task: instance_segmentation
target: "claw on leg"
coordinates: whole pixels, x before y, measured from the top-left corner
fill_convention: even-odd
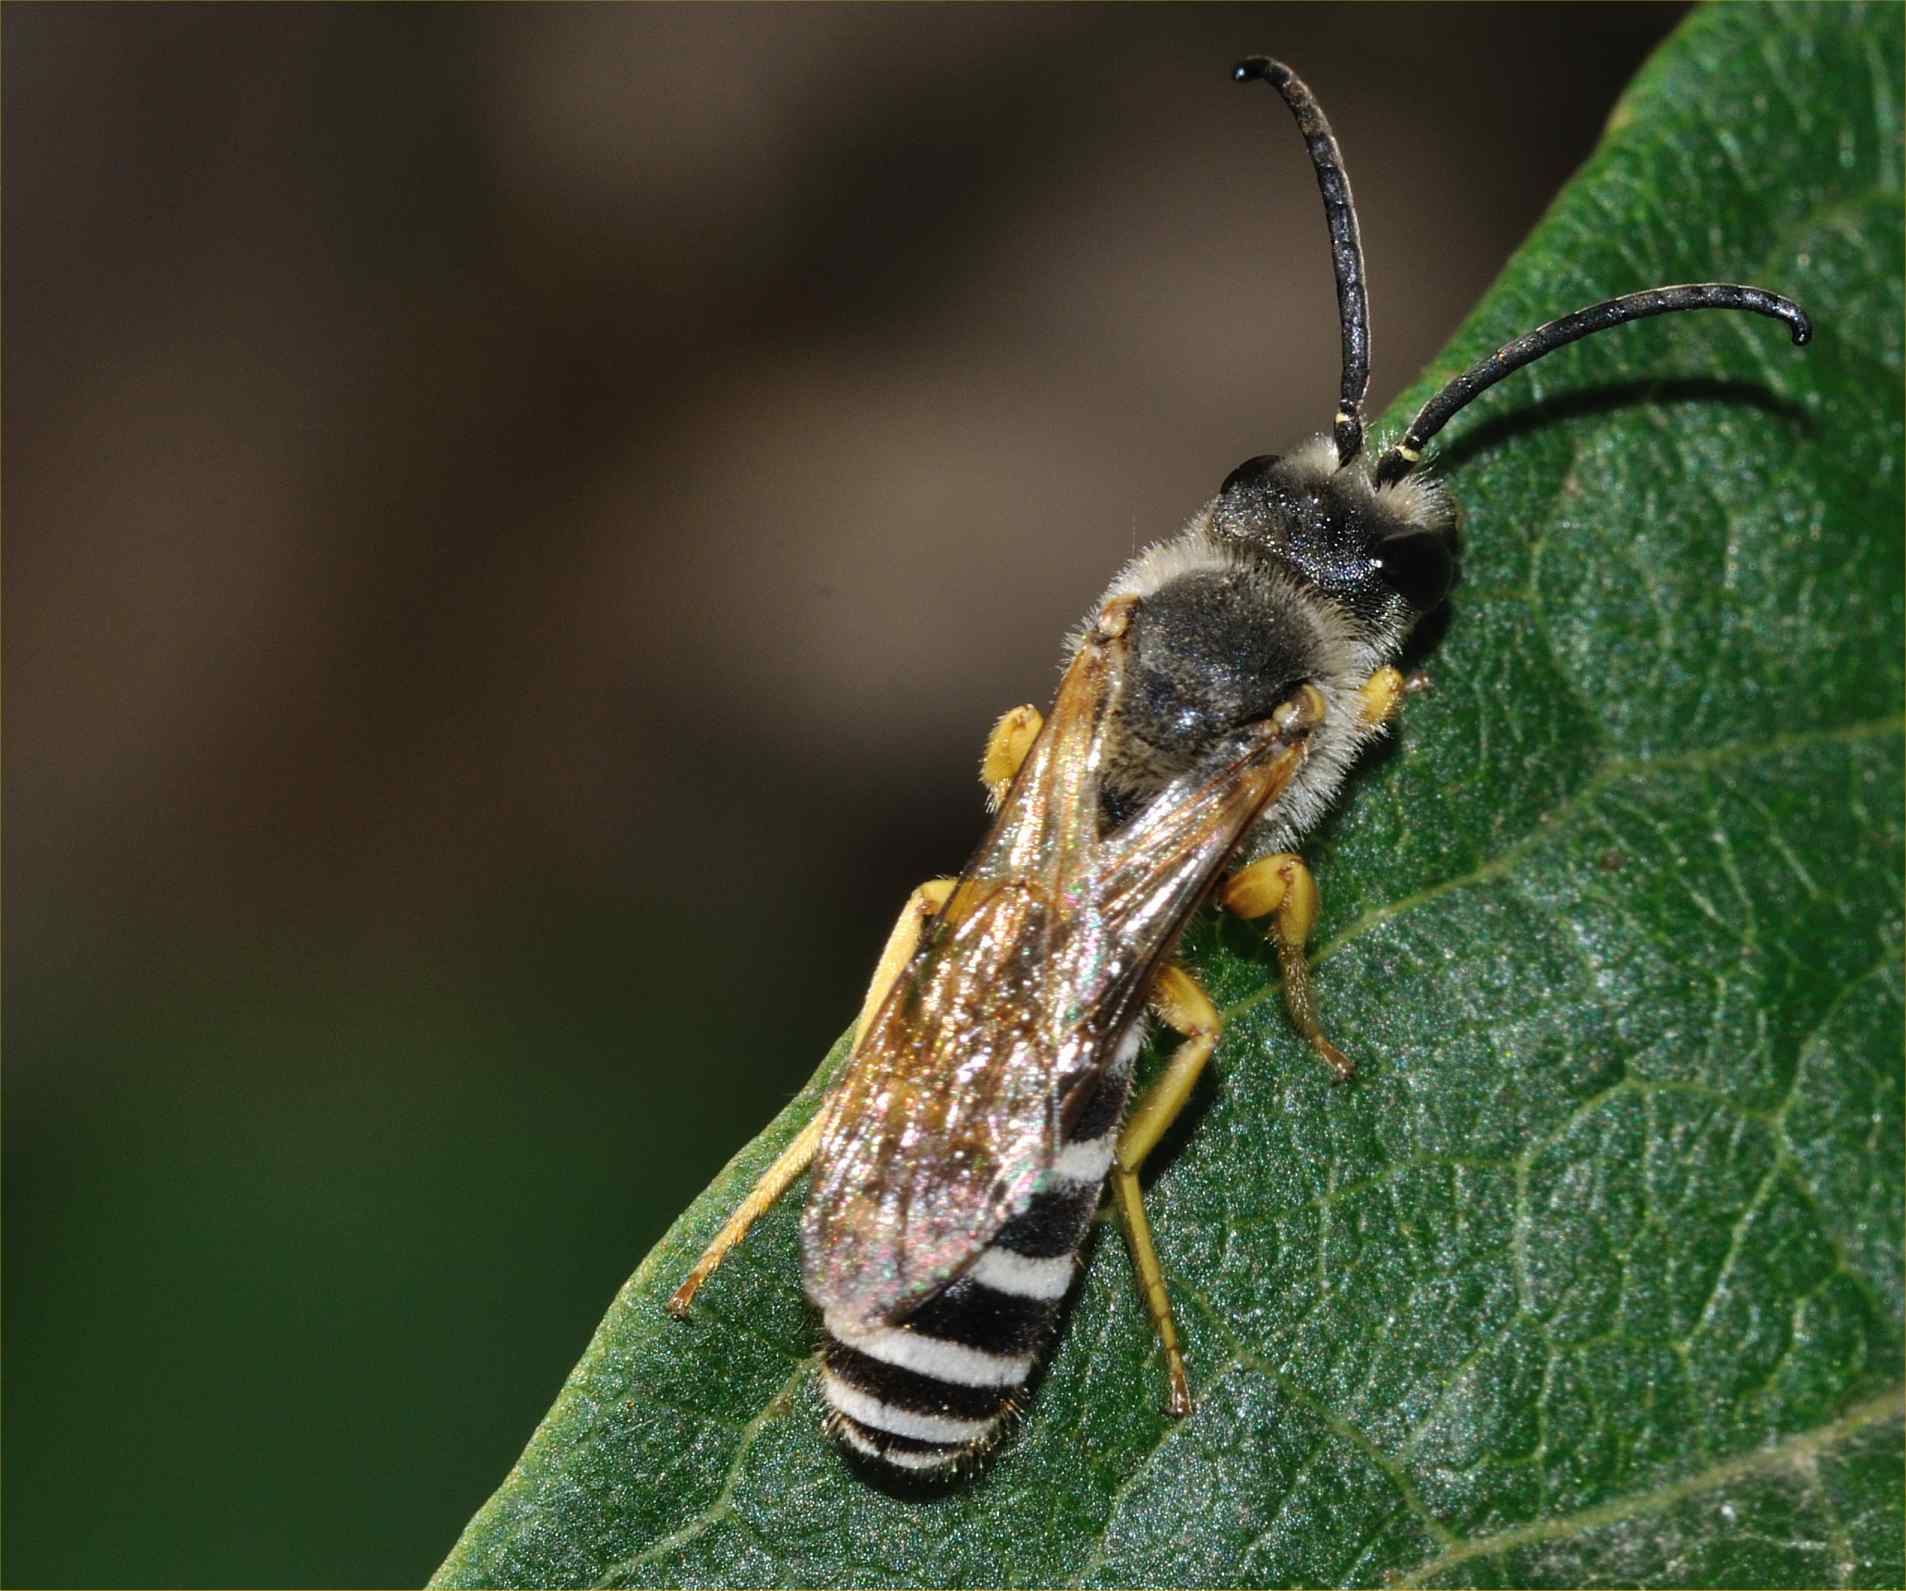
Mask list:
[[[1165,1360],[1167,1379],[1167,1400],[1164,1412],[1173,1417],[1183,1417],[1193,1412],[1188,1377],[1162,1272],[1145,1212],[1136,1173],[1114,1164],[1110,1180],[1116,1208],[1133,1261],[1141,1296],[1160,1342]]]

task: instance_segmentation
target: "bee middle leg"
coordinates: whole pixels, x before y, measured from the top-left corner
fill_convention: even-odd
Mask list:
[[[1301,858],[1290,852],[1262,858],[1231,877],[1219,895],[1225,908],[1246,919],[1270,918],[1268,932],[1279,959],[1287,1009],[1296,1028],[1341,1082],[1353,1077],[1356,1065],[1322,1034],[1305,949],[1320,906],[1316,882]],[[1359,689],[1360,718],[1369,727],[1384,725],[1397,714],[1405,698],[1430,689],[1428,677],[1418,674],[1406,678],[1398,669],[1388,666],[1375,670]]]
[[[1286,1006],[1294,1026],[1341,1082],[1354,1076],[1356,1065],[1321,1032],[1305,947],[1320,907],[1316,882],[1301,859],[1293,853],[1279,853],[1249,865],[1228,879],[1219,897],[1225,908],[1246,919],[1270,918],[1267,931],[1279,959]]]
[[[941,910],[955,886],[956,880],[944,878],[918,885],[903,908],[884,946],[855,1024],[853,1041],[856,1045],[890,991],[895,980],[918,946],[927,921]]]
[[[1138,1175],[1139,1168],[1182,1109],[1216,1045],[1223,1024],[1214,1006],[1197,982],[1181,968],[1169,965],[1159,976],[1152,994],[1153,1007],[1164,1022],[1184,1038],[1163,1072],[1136,1105],[1121,1132],[1110,1173],[1111,1188],[1143,1299],[1164,1353],[1168,1384],[1167,1413],[1176,1417],[1190,1414],[1192,1406],[1187,1374],[1163,1274],[1143,1207]]]

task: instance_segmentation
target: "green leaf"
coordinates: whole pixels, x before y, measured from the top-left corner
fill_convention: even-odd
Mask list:
[[[768,1215],[678,1324],[660,1306],[717,1224],[814,1107],[832,1066],[697,1201],[627,1284],[527,1450],[440,1570],[441,1584],[1371,1584],[1900,1585],[1902,1561],[1902,371],[1901,10],[1739,6],[1698,13],[1631,88],[1604,144],[1465,327],[1433,379],[1551,315],[1638,285],[1730,277],[1789,291],[1815,315],[1816,343],[1795,351],[1778,325],[1732,313],[1677,316],[1579,343],[1488,394],[1446,432],[1443,462],[1467,510],[1464,578],[1420,656],[1436,682],[1310,849],[1327,904],[1315,949],[1328,1026],[1363,1065],[1355,1085],[1334,1089],[1285,1024],[1265,944],[1248,925],[1200,918],[1188,949],[1230,1022],[1212,1078],[1154,1162],[1147,1195],[1192,1365],[1197,1413],[1165,1420],[1159,1363],[1116,1230],[1100,1228],[1064,1332],[1022,1425],[979,1477],[926,1499],[888,1494],[846,1467],[822,1434],[811,1372],[817,1331],[799,1292],[793,1200]]]

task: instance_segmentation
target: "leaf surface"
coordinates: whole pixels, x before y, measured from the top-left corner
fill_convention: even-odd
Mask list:
[[[1654,283],[1728,278],[1774,286],[1808,306],[1818,338],[1797,352],[1778,325],[1737,314],[1679,315],[1576,344],[1488,393],[1444,433],[1442,462],[1467,510],[1463,580],[1418,650],[1435,683],[1309,848],[1326,903],[1314,946],[1328,1027],[1363,1066],[1355,1085],[1333,1089],[1283,1020],[1270,952],[1248,925],[1200,918],[1187,951],[1229,1021],[1213,1074],[1154,1161],[1147,1197],[1192,1364],[1196,1414],[1167,1421],[1158,1360],[1115,1228],[1098,1230],[1067,1324],[1022,1425],[978,1478],[927,1498],[886,1493],[844,1464],[819,1430],[814,1323],[799,1294],[793,1200],[768,1215],[678,1324],[660,1306],[721,1219],[816,1106],[839,1046],[801,1097],[698,1198],[625,1287],[527,1450],[440,1570],[440,1584],[950,1584],[1901,1585],[1902,1555],[1902,371],[1901,10],[1738,6],[1698,13],[1629,90],[1602,145],[1388,429],[1458,367],[1525,328],[1602,296]]]

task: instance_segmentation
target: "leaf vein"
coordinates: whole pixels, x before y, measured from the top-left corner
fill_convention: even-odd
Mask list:
[[[1906,1388],[1898,1386],[1859,1403],[1827,1426],[1780,1440],[1647,1491],[1632,1493],[1571,1514],[1532,1522],[1458,1544],[1392,1583],[1404,1587],[1424,1585],[1433,1577],[1472,1559],[1508,1553],[1518,1548],[1575,1535],[1644,1515],[1659,1513],[1685,1500],[1721,1489],[1739,1480],[1766,1476],[1789,1470],[1801,1473],[1824,1452],[1874,1426],[1900,1420],[1906,1411]]]
[[[708,1507],[676,1531],[656,1540],[634,1554],[610,1566],[603,1579],[622,1582],[635,1569],[689,1543],[732,1514],[736,1487],[754,1442],[766,1426],[785,1414],[794,1394],[819,1360],[818,1353],[802,1358],[759,1412],[743,1427],[736,1449],[716,1498]]]

